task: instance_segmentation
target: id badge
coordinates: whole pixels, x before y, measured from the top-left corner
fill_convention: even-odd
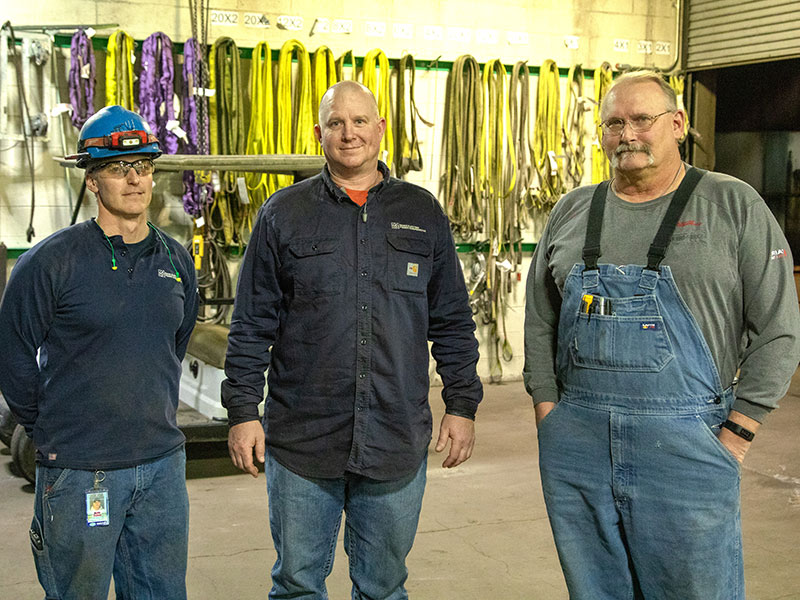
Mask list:
[[[86,514],[87,524],[89,527],[102,526],[109,526],[108,501],[108,489],[95,487],[86,491]]]

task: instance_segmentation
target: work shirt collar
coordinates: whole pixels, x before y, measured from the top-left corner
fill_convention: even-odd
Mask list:
[[[326,187],[338,202],[350,201],[349,196],[343,188],[338,187],[332,178],[327,164],[325,164],[322,171],[322,177]],[[383,177],[381,181],[369,190],[371,192],[379,190],[389,180],[390,174],[388,166],[383,162],[379,160],[377,164],[378,170],[382,173]]]

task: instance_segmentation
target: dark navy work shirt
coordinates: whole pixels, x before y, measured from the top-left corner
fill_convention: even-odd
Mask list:
[[[473,419],[483,392],[476,370],[478,344],[464,280],[447,219],[435,198],[422,188],[389,176],[385,164],[379,163],[384,179],[369,191],[366,204],[359,208],[331,179],[326,166],[320,175],[276,192],[261,209],[241,266],[231,326],[222,395],[231,425],[258,418],[257,406],[263,397],[264,373],[268,368],[268,393],[264,421],[268,447],[280,464],[303,476],[330,478],[352,472],[383,481],[401,477],[417,469],[431,440],[432,422],[429,404],[429,346],[444,385],[442,394],[448,413]]]
[[[21,256],[12,270],[0,310],[0,388],[17,419],[33,438],[39,463],[54,467],[95,470],[130,467],[159,458],[181,447],[185,439],[176,422],[181,364],[196,317],[198,304],[196,278],[191,257],[181,245],[161,231],[162,242],[152,229],[144,242],[127,247],[120,235],[107,238],[94,219],[57,231]],[[112,271],[112,246],[117,269]]]

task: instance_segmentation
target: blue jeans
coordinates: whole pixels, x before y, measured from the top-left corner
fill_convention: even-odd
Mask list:
[[[185,449],[180,449],[158,460],[129,468],[103,471],[105,478],[99,485],[108,490],[109,526],[87,526],[86,491],[93,487],[96,472],[37,466],[34,514],[30,530],[32,547],[39,580],[45,591],[47,600],[106,600],[113,574],[117,599],[144,600],[178,600],[186,598],[185,579],[188,548],[188,497],[185,481]]]
[[[277,556],[272,572],[273,586],[269,594],[270,600],[286,599],[323,600],[328,598],[325,582],[333,567],[334,555],[342,514],[346,514],[344,548],[348,555],[353,600],[399,600],[408,598],[404,585],[408,575],[405,560],[412,547],[417,528],[426,479],[426,457],[415,473],[398,480],[378,481],[351,474],[335,479],[315,479],[302,477],[283,467],[268,452],[266,468],[270,525]]]

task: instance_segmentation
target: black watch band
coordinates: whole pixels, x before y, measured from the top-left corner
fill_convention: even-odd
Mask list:
[[[753,440],[755,436],[755,433],[730,420],[726,420],[722,425],[740,437],[744,439],[749,442]]]

